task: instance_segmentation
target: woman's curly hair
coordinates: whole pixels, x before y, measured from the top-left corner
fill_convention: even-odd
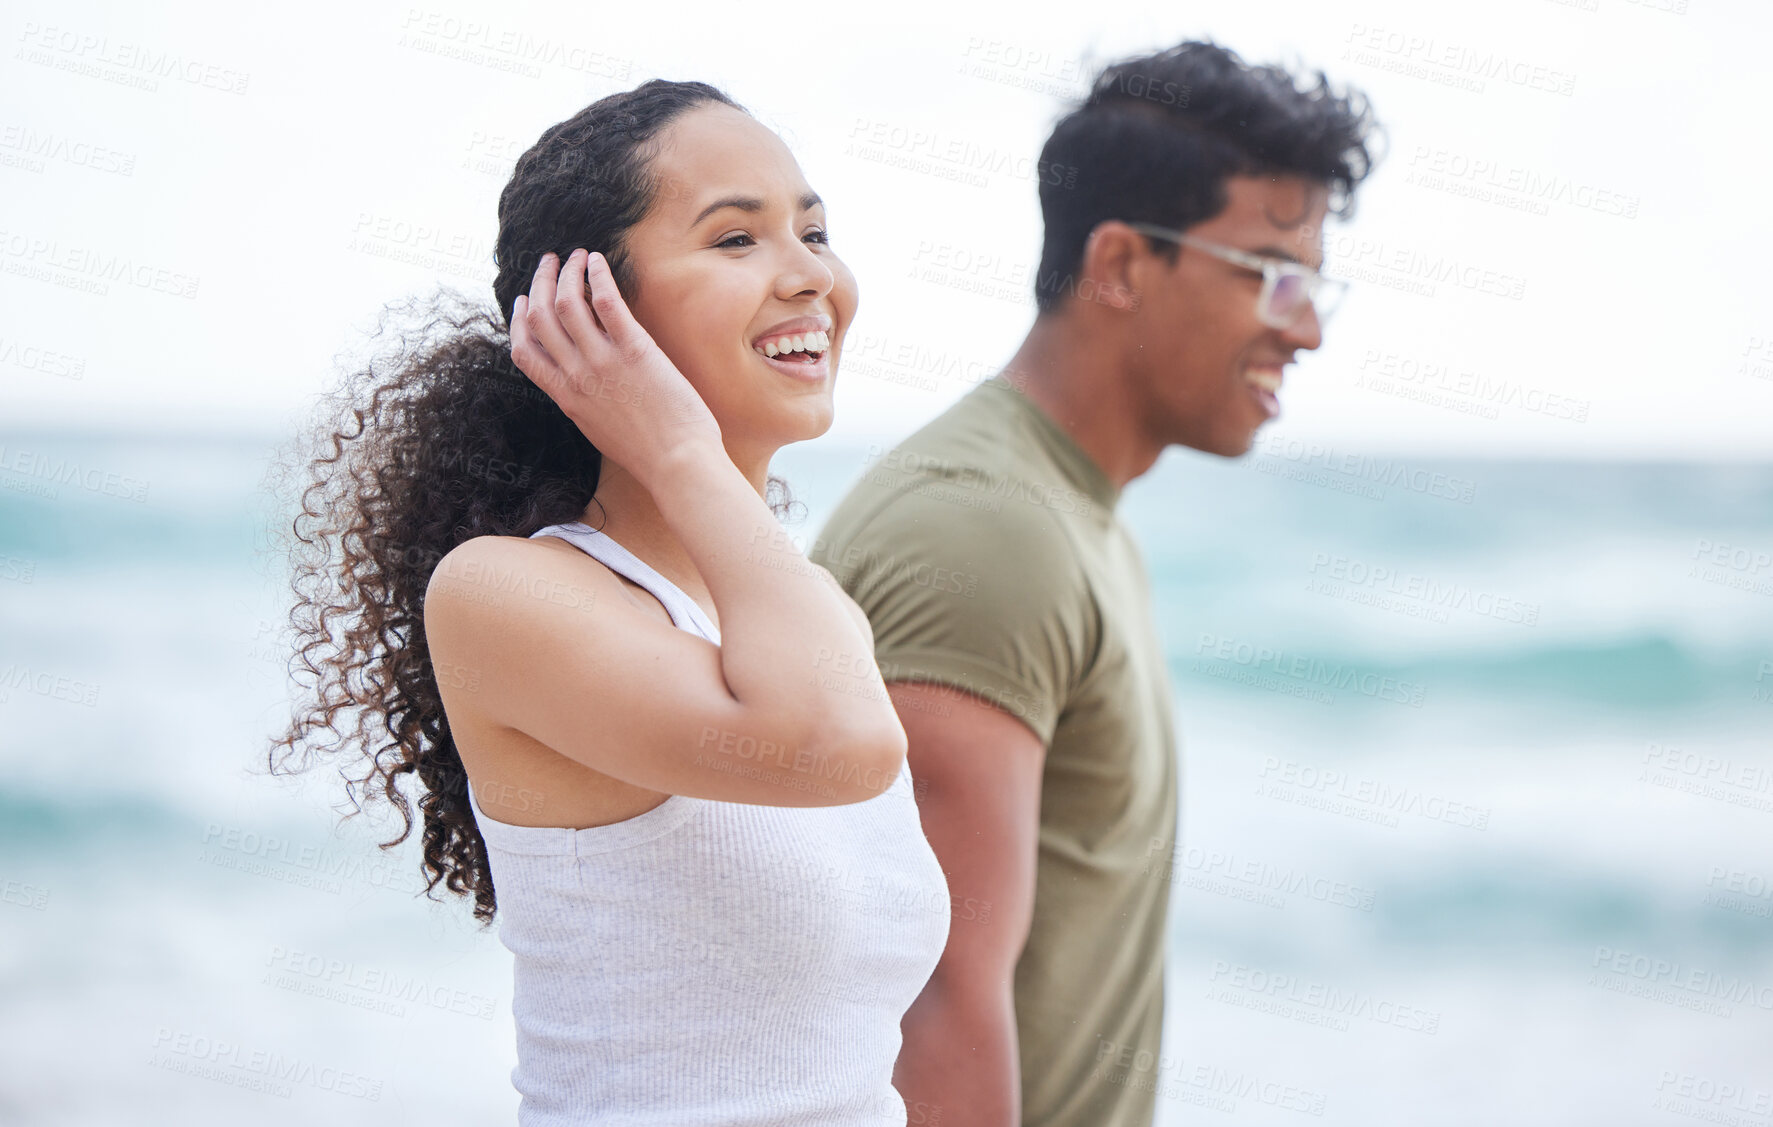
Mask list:
[[[423,601],[434,567],[454,546],[483,535],[526,537],[544,526],[581,519],[593,499],[601,469],[601,455],[557,406],[510,359],[509,317],[543,254],[602,249],[623,292],[632,298],[637,278],[624,250],[624,236],[647,212],[658,190],[649,167],[659,133],[684,111],[712,101],[742,109],[716,88],[702,83],[655,80],[598,101],[549,130],[518,160],[500,198],[495,311],[449,292],[384,310],[373,357],[347,374],[293,454],[300,494],[284,543],[292,564],[294,650],[290,669],[303,690],[290,724],[266,756],[271,774],[306,771],[318,756],[337,763],[356,814],[378,797],[399,813],[404,828],[383,850],[409,838],[414,818],[399,776],[417,774],[427,896],[441,883],[452,893],[473,895],[475,918],[490,924],[497,907],[487,854],[470,809],[466,775],[443,708],[424,631]],[[769,479],[769,503],[782,516],[792,507],[784,481]]]

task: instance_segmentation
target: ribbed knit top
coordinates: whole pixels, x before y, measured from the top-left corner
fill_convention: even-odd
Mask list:
[[[487,846],[498,901],[499,939],[514,955],[513,1003],[519,1061],[510,1078],[520,1094],[521,1127],[586,1127],[591,1124],[872,1127],[902,1127],[908,1117],[890,1078],[901,1043],[899,1021],[930,977],[949,936],[950,906],[946,879],[923,833],[907,767],[887,792],[862,803],[814,808],[762,806],[673,795],[649,812],[614,824],[584,829],[519,826],[493,820],[474,802],[474,817]],[[718,632],[696,602],[612,539],[580,522],[534,532],[565,539],[657,596],[677,626],[719,644]],[[732,747],[722,754],[711,740],[708,756],[731,762],[732,770],[768,770]]]

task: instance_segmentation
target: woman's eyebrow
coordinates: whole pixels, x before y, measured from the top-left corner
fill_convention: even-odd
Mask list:
[[[749,213],[761,212],[767,205],[761,198],[742,196],[728,196],[715,201],[707,206],[696,216],[690,225],[692,229],[710,215],[725,208],[736,208]],[[805,211],[824,203],[817,193],[808,191],[797,202],[800,211]]]

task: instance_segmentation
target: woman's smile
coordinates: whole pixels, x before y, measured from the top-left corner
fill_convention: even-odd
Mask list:
[[[779,323],[754,339],[751,349],[775,370],[796,379],[817,383],[830,376],[829,354],[831,347],[831,318],[821,315],[800,317]]]

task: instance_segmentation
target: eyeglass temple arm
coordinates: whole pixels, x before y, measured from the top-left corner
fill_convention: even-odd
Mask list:
[[[1224,259],[1252,269],[1265,271],[1271,260],[1239,249],[1200,239],[1182,232],[1143,222],[1128,222],[1129,226],[1149,236],[1169,239],[1216,255]],[[1293,263],[1305,270],[1303,264]]]
[[[1347,279],[1325,276],[1320,269],[1315,269],[1302,263],[1268,258],[1194,237],[1182,232],[1139,221],[1129,221],[1128,225],[1143,234],[1168,239],[1203,250],[1246,268],[1262,272],[1266,278],[1270,270],[1291,266],[1304,275],[1313,294],[1347,288]]]

